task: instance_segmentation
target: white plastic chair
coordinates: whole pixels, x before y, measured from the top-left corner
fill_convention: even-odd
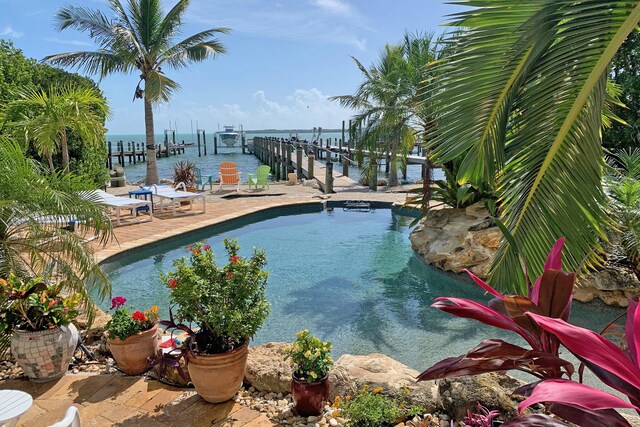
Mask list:
[[[60,421],[50,426],[51,427],[81,427],[81,424],[78,410],[75,406],[71,406],[66,412],[64,418]]]

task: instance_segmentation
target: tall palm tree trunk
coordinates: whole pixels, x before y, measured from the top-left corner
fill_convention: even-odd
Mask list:
[[[149,185],[159,183],[159,179],[156,160],[156,152],[154,138],[154,128],[152,104],[145,94],[144,98],[145,116],[146,149],[147,155],[147,163],[145,183]]]
[[[62,157],[62,163],[63,169],[65,172],[69,172],[69,160],[68,141],[66,129],[63,129],[61,133],[60,146]]]
[[[397,146],[394,146],[389,157],[390,165],[390,169],[388,186],[390,187],[399,185],[398,177],[397,158]]]

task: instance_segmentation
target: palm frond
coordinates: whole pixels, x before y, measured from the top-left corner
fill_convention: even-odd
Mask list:
[[[149,72],[145,80],[145,95],[152,103],[161,102],[168,102],[175,91],[179,89],[180,85],[156,70]]]

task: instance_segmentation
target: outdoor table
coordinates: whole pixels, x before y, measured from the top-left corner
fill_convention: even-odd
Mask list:
[[[140,189],[138,190],[132,190],[128,192],[130,199],[133,195],[133,198],[138,199],[151,200],[151,205],[152,213],[155,213],[154,209],[153,200],[153,191],[145,189]],[[148,211],[148,207],[143,206],[136,208],[136,216],[141,210]],[[146,199],[149,195],[150,199]]]
[[[16,390],[0,390],[0,426],[8,427],[12,427],[16,425],[21,415],[25,413],[32,405],[33,401],[32,397],[27,393]]]

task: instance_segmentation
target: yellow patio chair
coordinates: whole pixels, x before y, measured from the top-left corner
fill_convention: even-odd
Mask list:
[[[221,191],[223,185],[236,185],[236,191],[239,191],[240,179],[241,172],[237,172],[237,165],[232,162],[222,162],[220,165],[220,180],[219,187],[218,191]]]
[[[248,174],[248,185],[250,190],[253,185],[257,191],[259,184],[263,188],[269,188],[268,179],[270,175],[270,166],[266,165],[262,165],[257,168],[256,174]]]

